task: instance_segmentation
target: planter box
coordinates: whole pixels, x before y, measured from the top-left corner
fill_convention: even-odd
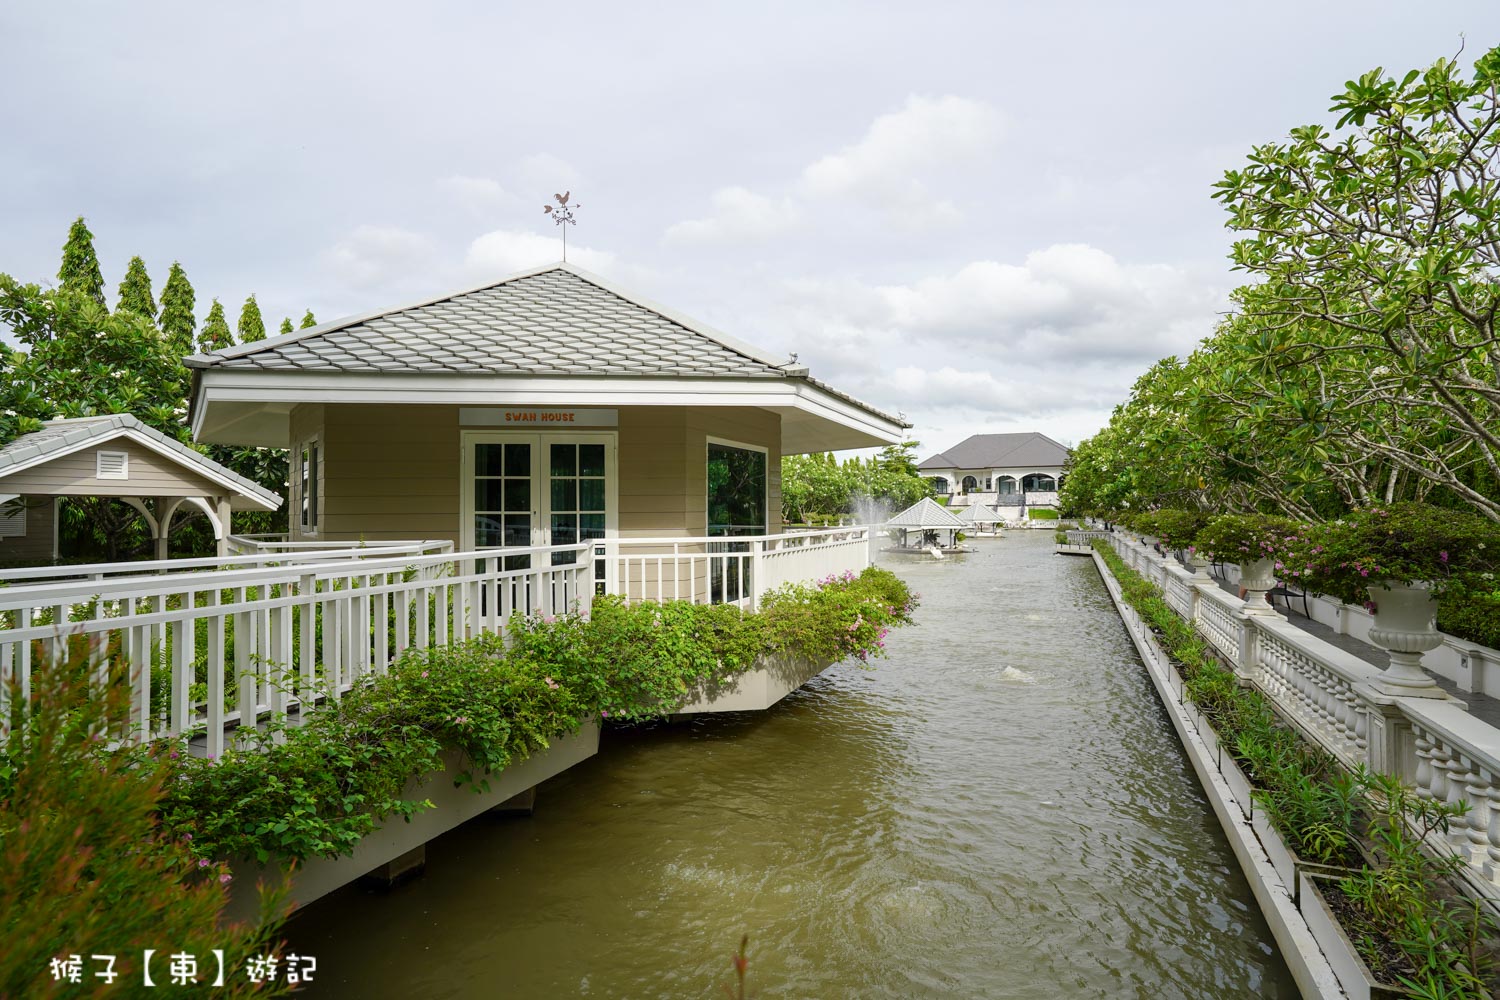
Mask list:
[[[1341,867],[1305,861],[1292,849],[1274,825],[1269,814],[1263,809],[1257,809],[1250,819],[1254,831],[1294,904],[1299,902],[1301,885],[1300,874],[1304,872],[1322,875],[1344,875],[1350,871]]]
[[[246,920],[254,918],[258,905],[257,881],[278,882],[289,877],[292,886],[287,902],[303,906],[418,848],[438,836],[598,753],[600,728],[597,720],[588,720],[577,733],[553,739],[549,747],[488,776],[488,790],[476,793],[469,784],[455,788],[454,777],[470,767],[458,751],[444,753],[445,768],[410,780],[404,793],[407,800],[430,800],[435,808],[422,810],[407,821],[394,816],[362,839],[350,856],[310,858],[297,865],[277,859],[264,866],[250,859],[237,859],[230,864],[234,879],[223,920]]]
[[[1324,897],[1324,891],[1339,892],[1331,883],[1334,876],[1301,871],[1299,875],[1299,909],[1340,983],[1351,1000],[1369,1000],[1373,998],[1406,998],[1414,995],[1404,987],[1381,983],[1376,980],[1330,909]]]
[[[699,714],[736,711],[759,711],[767,709],[832,665],[830,660],[813,660],[788,656],[761,657],[757,668],[735,676],[718,685],[706,686],[672,713],[674,717]]]
[[[1253,819],[1255,810],[1251,783],[1248,777],[1231,754],[1226,751],[1219,755],[1219,769],[1230,789],[1232,796],[1246,817]]]

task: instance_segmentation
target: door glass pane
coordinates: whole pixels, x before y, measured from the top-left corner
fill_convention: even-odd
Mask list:
[[[605,493],[603,479],[581,479],[578,484],[579,490],[578,509],[582,511],[605,511],[604,499]]]
[[[526,547],[531,544],[531,519],[529,514],[506,514],[503,519],[504,529],[504,542],[505,546]]]
[[[476,512],[502,511],[502,490],[503,480],[495,479],[476,479],[474,483],[475,497],[474,503]]]
[[[504,447],[505,475],[512,476],[529,477],[531,473],[531,452],[529,443],[506,443]]]
[[[577,510],[577,481],[570,478],[566,479],[554,478],[551,482],[551,510],[556,511],[565,511],[569,512]]]
[[[495,517],[487,515],[477,515],[475,519],[475,544],[479,547],[493,547],[501,545],[503,541],[501,521]]]
[[[605,527],[605,514],[581,514],[581,540],[593,540],[603,538]]]
[[[475,459],[475,474],[481,476],[497,476],[502,474],[502,467],[501,463],[503,446],[499,444],[482,444],[476,444]]]
[[[570,444],[552,444],[551,449],[551,475],[556,476],[573,476],[577,474],[577,446]]]
[[[498,510],[502,509],[511,512],[529,512],[531,508],[530,479],[505,479],[503,499],[505,506],[493,508]]]
[[[604,444],[585,444],[578,446],[579,460],[579,476],[603,476],[605,473]]]
[[[552,543],[556,545],[569,545],[578,543],[578,516],[574,514],[552,514],[551,521]]]

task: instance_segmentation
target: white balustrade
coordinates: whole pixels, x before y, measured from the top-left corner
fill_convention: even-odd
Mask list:
[[[808,582],[848,572],[859,573],[870,563],[870,528],[860,526],[762,536],[743,536],[632,538],[611,541],[614,591],[630,601],[660,601],[683,600],[699,603],[734,603],[754,611],[763,595],[787,583]]]
[[[1441,802],[1468,804],[1468,813],[1452,821],[1445,845],[1465,860],[1471,883],[1492,894],[1500,894],[1500,783],[1500,731],[1474,718],[1455,703],[1431,699],[1401,699],[1403,713],[1412,725],[1417,761],[1415,788],[1418,795]]]
[[[512,612],[558,614],[589,606],[593,592],[593,565],[586,544],[349,560],[333,554],[330,561],[298,560],[294,565],[13,586],[0,591],[0,676],[18,678],[20,697],[29,699],[33,668],[52,657],[88,656],[100,684],[119,683],[130,687],[132,712],[122,736],[137,741],[204,728],[206,753],[222,753],[226,723],[252,728],[264,714],[308,709],[315,700],[340,697],[369,673],[383,673],[392,659],[407,647],[440,644],[485,632],[502,633]]]
[[[1467,883],[1474,892],[1500,906],[1500,730],[1470,715],[1459,701],[1426,697],[1384,697],[1378,704],[1371,699],[1384,670],[1293,625],[1279,614],[1244,614],[1245,602],[1208,583],[1194,582],[1197,593],[1195,628],[1265,695],[1283,717],[1349,767],[1379,764],[1377,748],[1372,745],[1372,715],[1381,712],[1387,747],[1395,746],[1394,771],[1410,779],[1418,795],[1441,802],[1466,804],[1469,810],[1453,823],[1445,839],[1429,846],[1453,852],[1466,862]],[[1169,579],[1166,598],[1181,614],[1177,575],[1165,567],[1166,560],[1139,543],[1113,533],[1109,543],[1127,563],[1152,582]]]
[[[0,584],[17,585],[41,581],[94,580],[191,571],[210,571],[288,565],[299,562],[325,562],[437,554],[451,551],[454,547],[450,541],[401,541],[295,542],[278,542],[257,547],[241,546],[239,553],[231,556],[28,567],[0,569]]]

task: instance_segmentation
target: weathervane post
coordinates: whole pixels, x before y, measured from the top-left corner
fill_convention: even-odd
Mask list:
[[[569,199],[571,191],[553,195],[558,205],[544,205],[543,211],[553,218],[555,225],[562,226],[563,242],[563,261],[566,262],[566,242],[567,226],[576,224],[573,211],[578,205],[569,206]]]

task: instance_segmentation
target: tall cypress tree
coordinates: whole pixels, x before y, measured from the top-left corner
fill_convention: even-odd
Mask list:
[[[184,356],[193,353],[196,322],[194,313],[195,303],[195,293],[180,263],[174,261],[161,294],[160,327],[166,340],[177,354]]]
[[[304,329],[316,326],[317,322],[312,312],[309,308],[305,313],[300,323],[300,328]]]
[[[154,321],[156,317],[157,307],[153,296],[151,284],[143,259],[139,256],[133,256],[129,262],[126,273],[120,284],[117,310],[127,310]]]
[[[246,299],[239,318],[237,331],[239,343],[249,343],[265,339],[266,333],[263,318],[253,293]]]
[[[284,318],[280,326],[279,331],[279,335],[285,335],[293,332],[293,326],[290,318]]]
[[[83,217],[79,216],[71,226],[63,251],[59,276],[61,290],[82,294],[92,298],[101,305],[105,305],[104,282],[93,243],[93,235],[87,226]]]
[[[227,323],[223,307],[215,297],[199,336],[199,350],[205,352],[221,349],[233,345],[233,335]]]

